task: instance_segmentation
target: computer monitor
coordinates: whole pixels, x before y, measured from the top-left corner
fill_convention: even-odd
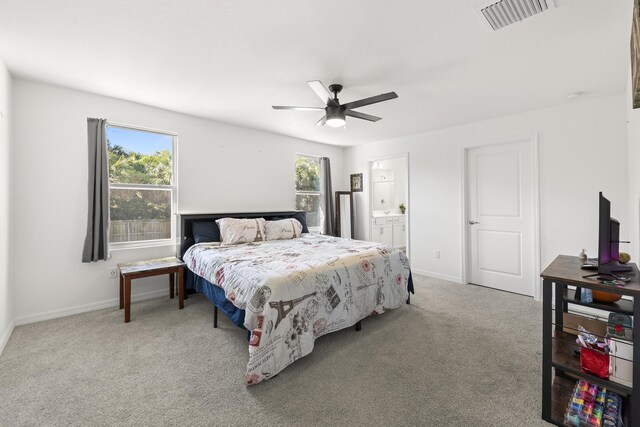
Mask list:
[[[598,274],[605,275],[609,275],[617,273],[628,272],[633,270],[631,266],[624,265],[619,262],[620,224],[615,218],[610,217],[610,202],[599,192],[599,226],[598,249]]]

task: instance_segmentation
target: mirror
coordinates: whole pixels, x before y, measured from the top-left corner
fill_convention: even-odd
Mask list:
[[[353,201],[352,193],[349,191],[336,191],[335,196],[336,216],[335,237],[354,238],[354,224]]]
[[[383,211],[387,213],[395,208],[394,187],[394,182],[390,182],[374,182],[373,185],[374,186],[373,191],[374,195],[373,206],[373,211]]]

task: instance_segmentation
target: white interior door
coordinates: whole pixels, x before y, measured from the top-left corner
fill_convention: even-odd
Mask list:
[[[531,296],[534,296],[534,160],[532,143],[528,140],[469,149],[467,160],[467,197],[468,203],[466,225],[468,235],[470,267],[469,271],[470,283]]]

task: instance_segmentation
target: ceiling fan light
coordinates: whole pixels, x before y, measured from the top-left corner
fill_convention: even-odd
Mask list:
[[[345,121],[345,112],[340,107],[328,106],[326,108],[326,124],[331,127],[335,127],[335,128],[344,126],[346,122]]]
[[[326,124],[331,127],[335,127],[335,128],[344,126],[346,122],[344,118],[336,117],[331,118],[327,119]]]

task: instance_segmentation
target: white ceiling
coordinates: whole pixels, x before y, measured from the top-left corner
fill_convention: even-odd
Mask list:
[[[624,92],[627,83],[632,0],[556,0],[557,8],[495,32],[489,32],[481,22],[475,9],[489,0],[404,0],[395,2],[380,0],[270,1],[248,0],[0,0],[0,55],[14,76],[60,85],[271,132],[338,145],[350,145],[405,136],[439,128],[567,103],[567,94],[581,90],[591,97]],[[271,110],[271,105],[324,106],[305,82],[314,79],[345,85],[340,97],[342,103],[395,90],[400,98],[358,109],[384,118],[376,124],[349,118],[346,129],[313,126],[323,113]]]

